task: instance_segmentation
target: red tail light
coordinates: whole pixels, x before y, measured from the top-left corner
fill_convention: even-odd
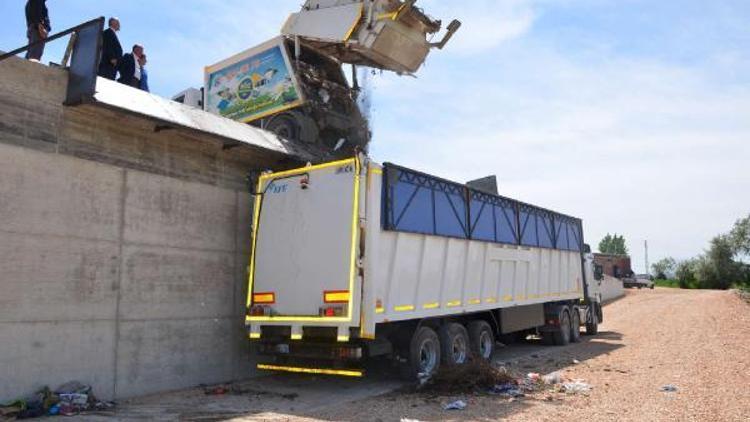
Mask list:
[[[324,317],[336,317],[345,316],[346,310],[346,306],[329,306],[325,307],[320,307],[320,315]]]

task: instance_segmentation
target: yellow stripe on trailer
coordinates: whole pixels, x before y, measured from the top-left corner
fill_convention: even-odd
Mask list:
[[[260,175],[258,183],[257,192],[261,192],[266,180],[303,174],[313,171],[348,165],[354,165],[354,174],[351,229],[351,249],[349,259],[349,292],[354,291],[356,274],[356,257],[358,233],[359,207],[359,193],[361,181],[361,164],[359,158],[355,157],[332,162],[279,172]],[[353,308],[353,297],[350,293],[346,317],[323,317],[301,316],[247,316],[245,322],[351,322],[353,318],[352,312]],[[252,238],[252,243],[247,306],[251,306],[254,284],[255,262],[257,244],[257,233],[260,216],[261,195],[256,195],[253,222],[254,232]]]
[[[261,370],[286,372],[312,374],[331,375],[335,375],[351,377],[361,377],[365,374],[363,371],[355,370],[338,370],[334,369],[312,368],[298,367],[274,365],[262,364],[258,364],[257,369]]]
[[[398,306],[394,307],[394,310],[397,312],[404,312],[413,311],[415,310],[415,306],[411,305],[401,305],[403,306]]]

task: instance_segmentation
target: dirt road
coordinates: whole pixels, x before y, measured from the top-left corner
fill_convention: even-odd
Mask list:
[[[560,371],[567,379],[582,379],[593,386],[591,393],[572,395],[550,391],[535,393],[514,401],[496,396],[469,394],[443,397],[412,393],[392,392],[372,397],[394,388],[394,380],[332,381],[324,379],[284,378],[274,377],[249,388],[250,394],[211,398],[199,393],[183,393],[127,403],[118,413],[117,418],[255,421],[253,420],[396,421],[406,418],[427,421],[450,420],[494,421],[499,420],[542,421],[577,420],[660,421],[750,421],[750,306],[731,292],[656,290],[629,291],[625,298],[605,307],[605,319],[600,335],[566,347],[547,347],[531,342],[501,350],[495,357],[515,373]],[[461,411],[443,411],[443,405],[457,399],[468,401],[468,407]],[[299,397],[256,390],[275,383]],[[666,384],[676,385],[677,392],[663,392],[659,389]]]
[[[391,395],[324,412],[315,416],[327,420],[374,420],[393,421],[405,417],[422,420],[520,420],[524,421],[597,420],[668,421],[685,420],[708,421],[748,421],[750,416],[750,306],[729,292],[657,289],[653,291],[629,291],[627,297],[606,307],[606,319],[599,337],[561,349],[547,349],[547,353],[519,362],[523,369],[544,373],[560,368],[566,377],[585,380],[594,387],[589,395],[543,394],[512,402],[494,397],[468,397],[469,407],[463,411],[445,412],[439,406],[452,398],[425,399],[419,395],[403,399]],[[676,385],[679,391],[671,393],[660,392],[660,388],[668,384]],[[572,364],[572,359],[580,360],[580,364]]]

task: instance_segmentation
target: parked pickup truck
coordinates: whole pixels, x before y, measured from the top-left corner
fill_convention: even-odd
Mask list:
[[[361,155],[349,159],[258,176],[255,199],[246,324],[250,340],[257,342],[264,359],[258,369],[352,376],[363,376],[363,363],[375,357],[388,357],[400,362],[412,377],[433,373],[442,365],[461,365],[472,355],[490,360],[498,337],[514,333],[541,335],[548,344],[561,345],[579,341],[582,325],[587,334],[596,334],[603,317],[597,280],[602,277],[601,266],[594,270],[592,255],[584,248],[582,220],[392,164],[380,165]]]

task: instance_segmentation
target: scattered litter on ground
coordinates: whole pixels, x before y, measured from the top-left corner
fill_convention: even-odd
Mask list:
[[[665,392],[676,392],[678,391],[678,387],[672,384],[668,384],[663,386],[660,388],[660,391]]]
[[[402,418],[401,417],[400,422],[420,422],[420,421],[416,419]]]
[[[543,376],[541,380],[545,383],[543,384],[551,385],[560,384],[562,381],[562,374],[559,372],[553,372],[551,373]]]
[[[572,363],[576,365],[582,363],[577,359],[573,359]]]
[[[424,386],[430,381],[432,377],[430,374],[424,373],[420,373],[417,375],[418,381],[418,388],[420,388]]]
[[[90,386],[77,381],[73,381],[63,384],[53,391],[46,386],[26,397],[9,403],[0,405],[0,419],[5,420],[24,419],[41,417],[46,415],[53,416],[57,415],[72,416],[93,410],[104,410],[113,408],[115,403],[98,401],[94,395]]]
[[[515,378],[504,369],[499,369],[488,362],[480,359],[476,359],[462,365],[441,368],[439,372],[423,384],[418,387],[419,390],[439,393],[450,394],[476,392],[485,392],[492,388],[496,385],[508,382],[514,382]]]
[[[467,407],[467,403],[465,401],[461,400],[457,400],[457,401],[452,402],[444,406],[444,410],[463,410]]]
[[[247,386],[240,383],[234,383],[230,384],[222,384],[210,386],[206,385],[201,385],[200,388],[202,388],[205,395],[225,395],[229,394],[234,395],[253,395],[258,397],[262,396],[267,397],[276,397],[288,400],[294,400],[299,397],[299,393],[282,393],[274,392],[252,388],[248,388]]]
[[[582,380],[572,380],[574,381],[563,383],[562,386],[562,391],[567,392],[565,393],[571,394],[588,393],[592,389],[591,385],[586,383]]]
[[[524,392],[519,388],[518,384],[509,382],[501,384],[495,385],[491,390],[490,388],[489,393],[512,398],[517,398],[525,396]]]
[[[222,385],[219,386],[205,387],[204,388],[204,394],[207,395],[223,395],[227,394],[230,390],[226,387]]]

